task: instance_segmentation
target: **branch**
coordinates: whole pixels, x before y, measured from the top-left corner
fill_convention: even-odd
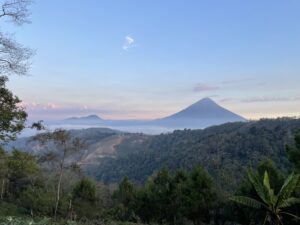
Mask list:
[[[7,0],[7,1],[3,3],[1,7],[2,11],[1,15],[0,13],[0,18],[4,17],[8,17],[12,19],[12,23],[13,22],[18,25],[22,25],[24,23],[28,23],[30,22],[27,18],[29,14],[28,7],[32,2],[31,0]]]

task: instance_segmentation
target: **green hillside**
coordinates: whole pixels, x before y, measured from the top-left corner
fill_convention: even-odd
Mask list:
[[[117,157],[113,158],[105,158],[100,161],[98,166],[94,167],[89,167],[88,172],[99,180],[103,181],[107,183],[118,182],[126,175],[132,180],[139,183],[143,182],[156,171],[165,166],[172,170],[179,168],[190,169],[199,164],[203,165],[221,187],[230,190],[238,185],[246,170],[251,165],[256,166],[259,161],[265,157],[272,159],[285,171],[288,166],[288,161],[285,148],[285,144],[292,144],[294,133],[300,129],[300,119],[286,118],[280,118],[278,119],[264,119],[257,121],[230,123],[201,130],[188,130],[174,131],[173,133],[150,136],[138,142],[128,139],[120,144],[117,148]]]

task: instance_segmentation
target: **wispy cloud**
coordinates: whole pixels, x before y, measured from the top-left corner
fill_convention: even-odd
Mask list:
[[[239,86],[243,85],[258,86],[265,86],[269,83],[265,81],[259,81],[253,78],[246,77],[246,78],[233,79],[223,80],[221,83],[222,86]]]
[[[219,99],[219,102],[227,102],[244,103],[251,103],[268,102],[289,102],[300,101],[300,97],[296,96],[277,97],[268,96],[254,96],[256,97],[238,98],[231,97],[223,98]]]
[[[300,97],[272,97],[266,96],[268,97],[254,97],[242,99],[241,101],[246,103],[263,102],[279,102],[296,101],[300,101]]]
[[[39,119],[63,119],[72,116],[79,116],[91,114],[100,114],[100,115],[104,114],[119,113],[120,110],[115,109],[90,107],[85,105],[62,105],[54,103],[45,103],[27,102],[23,102],[19,105],[23,107],[24,107],[29,114],[29,117],[31,117]]]
[[[69,117],[80,116],[85,116],[95,114],[105,119],[149,119],[160,118],[162,111],[158,111],[150,109],[141,109],[133,107],[112,106],[104,105],[94,106],[90,106],[78,104],[66,104],[47,103],[25,102],[21,102],[20,106],[24,107],[29,115],[29,120],[33,121],[38,120],[61,120]]]
[[[127,51],[128,49],[134,46],[135,45],[133,45],[135,41],[133,37],[129,35],[128,34],[125,38],[125,41],[122,48],[123,48],[123,50]]]
[[[48,102],[50,103],[45,103],[41,104],[43,103],[29,102],[21,102],[19,105],[26,108],[26,109],[30,110],[34,110],[38,109],[39,110],[49,110],[56,109],[60,108],[60,106],[54,103]]]
[[[209,91],[218,90],[219,88],[219,86],[210,85],[202,83],[199,83],[195,85],[193,89],[194,92],[202,92]]]
[[[234,99],[229,97],[227,98],[222,98],[218,101],[221,102],[230,102],[234,101]]]
[[[256,81],[255,80],[254,78],[246,77],[244,78],[229,79],[221,81],[222,84],[227,85],[237,84],[246,83],[250,83],[248,82],[252,83]]]

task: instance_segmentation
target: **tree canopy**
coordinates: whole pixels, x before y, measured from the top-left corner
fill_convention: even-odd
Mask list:
[[[10,34],[1,30],[0,33],[0,143],[4,141],[15,139],[17,134],[24,129],[27,115],[24,109],[20,104],[21,100],[10,91],[5,85],[8,80],[8,76],[13,75],[26,75],[30,66],[30,60],[33,54],[32,50],[23,46],[19,43],[15,41],[13,35]],[[9,19],[5,21],[12,22],[17,25],[21,25],[30,21],[28,19],[29,12],[28,7],[32,1],[26,0],[6,0],[0,4],[0,19]]]
[[[19,105],[21,101],[18,97],[13,95],[11,91],[7,89],[5,84],[7,80],[7,78],[5,77],[0,77],[0,142],[2,141],[6,141],[15,139],[17,134],[23,130],[25,126],[25,122],[27,117],[27,114],[24,109],[21,105]]]

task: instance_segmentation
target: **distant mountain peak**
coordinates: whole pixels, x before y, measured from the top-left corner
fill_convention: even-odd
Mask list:
[[[93,114],[91,115],[90,115],[82,117],[72,117],[65,119],[68,120],[104,120],[97,115]]]
[[[214,101],[210,98],[207,97],[199,100],[193,104],[182,110],[174,114],[164,118],[158,120],[163,124],[174,126],[178,124],[185,127],[198,126],[203,126],[203,127],[220,124],[230,122],[242,121],[246,121],[246,119],[226,109],[219,105]]]
[[[101,119],[98,115],[92,114],[93,115],[89,115],[83,118],[90,119]]]
[[[208,97],[201,99],[190,106],[204,104],[218,105],[215,101]]]
[[[66,119],[67,124],[82,125],[90,125],[113,126],[129,126],[133,127],[136,126],[157,126],[160,128],[168,128],[182,129],[186,128],[193,129],[205,128],[205,127],[227,123],[229,122],[246,121],[244,118],[226,109],[219,105],[214,101],[210,98],[206,97],[198,101],[178,112],[167,117],[155,120],[149,121],[131,121],[109,120],[105,120],[94,114],[82,117],[74,117]]]
[[[201,99],[197,102],[211,102],[216,103],[211,99],[212,98],[206,97]]]

